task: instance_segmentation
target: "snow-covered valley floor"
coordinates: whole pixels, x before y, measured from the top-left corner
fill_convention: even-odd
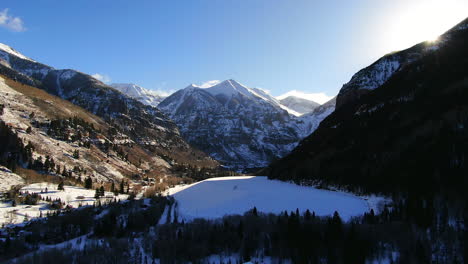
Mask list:
[[[31,194],[36,193],[40,195],[44,198],[49,197],[52,201],[58,199],[67,206],[67,205],[73,208],[78,208],[79,206],[92,205],[98,200],[94,196],[96,191],[78,187],[65,185],[63,191],[57,190],[57,184],[43,183],[36,183],[27,185],[20,189],[23,194],[27,192]],[[28,220],[42,216],[45,217],[48,212],[52,212],[56,210],[50,208],[50,203],[40,200],[37,205],[33,205],[19,204],[13,207],[10,201],[6,202],[0,200],[0,227],[4,224],[18,224]],[[115,199],[122,201],[127,199],[128,195],[124,194],[120,194],[116,196],[110,192],[105,192],[105,196],[98,199],[103,203],[106,203]]]
[[[239,176],[241,177],[230,177],[214,178],[189,185],[175,187],[168,190],[167,195],[173,196],[176,201],[176,207],[171,209],[171,218],[177,215],[179,220],[191,220],[197,218],[203,218],[212,219],[234,214],[242,214],[255,207],[261,212],[278,214],[285,211],[294,211],[298,209],[302,213],[308,209],[319,216],[333,215],[336,210],[344,220],[348,220],[352,217],[361,215],[369,211],[373,204],[360,197],[347,193],[333,191],[321,190],[311,187],[300,186],[293,184],[275,180],[269,180],[265,177]]]

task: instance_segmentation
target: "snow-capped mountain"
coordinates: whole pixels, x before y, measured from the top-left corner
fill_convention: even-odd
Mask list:
[[[320,105],[317,107],[311,112],[305,114],[299,117],[299,120],[303,121],[302,127],[303,138],[309,135],[318,128],[318,127],[323,120],[335,110],[336,104],[336,97],[335,97],[330,100],[322,105]]]
[[[310,113],[316,108],[320,106],[320,104],[313,101],[302,98],[295,96],[289,96],[287,97],[279,100],[280,103],[290,109],[294,111],[290,114],[303,115],[307,113]]]
[[[19,58],[30,61],[35,62],[35,61],[25,56],[17,51],[11,47],[2,43],[0,43],[0,50],[5,51],[2,53],[0,53],[0,58],[3,60],[1,61],[4,65],[6,63],[8,66],[10,62],[8,54],[11,54]]]
[[[171,130],[174,133],[178,133],[176,126],[169,120],[167,120],[161,112],[155,108],[142,105],[140,102],[121,93],[88,75],[72,69],[59,70],[32,60],[4,44],[0,46],[0,59],[4,71],[12,70],[17,73],[15,78],[24,76],[31,79],[32,82],[37,84],[43,89],[50,93],[72,102],[99,116],[110,118],[117,118],[121,115],[126,118],[131,117],[133,122],[137,122],[144,119],[155,124],[154,128],[164,133]]]
[[[171,95],[161,102],[158,107],[172,118],[178,125],[184,138],[189,142],[208,153],[213,157],[232,167],[241,168],[266,166],[271,161],[281,157],[294,148],[303,135],[303,123],[290,115],[276,99],[261,89],[247,87],[233,80],[227,80],[208,88],[201,88],[193,84]]]
[[[162,149],[172,146],[184,152],[191,152],[190,148],[180,136],[178,126],[185,140],[229,166],[240,168],[265,166],[270,162],[285,155],[296,146],[300,139],[310,134],[319,122],[323,119],[323,115],[300,119],[287,113],[294,111],[283,105],[276,99],[261,89],[247,87],[233,80],[228,80],[208,88],[202,88],[192,85],[169,96],[155,108],[157,98],[145,89],[135,85],[114,85],[115,89],[86,74],[71,69],[59,70],[35,61],[19,53],[6,45],[0,45],[0,73],[10,78],[32,86],[40,88],[80,106],[94,114],[112,122],[119,127],[135,141],[141,144],[155,146]],[[165,117],[158,108],[169,115],[175,123]]]
[[[114,84],[110,84],[110,86],[131,97],[141,102],[146,105],[154,106],[155,107],[163,100],[167,97],[156,92],[151,90],[149,90],[135,84],[129,83],[112,83]]]
[[[71,102],[102,118],[129,136],[131,140],[155,153],[166,155],[177,153],[178,157],[184,160],[196,152],[183,140],[175,123],[167,118],[161,111],[154,107],[146,105],[120,92],[87,74],[74,70],[68,69],[60,70],[37,62],[21,54],[5,44],[0,44],[0,73],[10,79],[42,89],[51,94]],[[167,154],[169,148],[172,152]],[[205,156],[201,153],[198,157]]]

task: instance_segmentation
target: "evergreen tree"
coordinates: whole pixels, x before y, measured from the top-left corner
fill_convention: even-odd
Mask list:
[[[99,188],[97,188],[95,189],[95,193],[94,197],[97,199],[99,199],[100,195],[100,191]]]
[[[99,192],[100,196],[104,196],[105,195],[105,191],[103,186],[101,186],[99,190]]]
[[[120,184],[120,189],[119,191],[122,195],[124,192],[124,181],[123,178]]]
[[[92,179],[88,176],[85,180],[85,188],[87,189],[91,189],[92,187]]]
[[[309,221],[311,218],[311,214],[309,210],[310,209],[307,209],[304,216],[306,221]]]

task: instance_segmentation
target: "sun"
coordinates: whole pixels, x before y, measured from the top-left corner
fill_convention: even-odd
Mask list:
[[[435,36],[430,36],[425,40],[428,42],[433,43],[437,43],[439,41],[440,37],[440,35],[433,35]]]
[[[468,16],[468,1],[450,0],[429,0],[419,1],[409,1],[400,8],[400,10],[393,15],[391,20],[383,35],[385,45],[391,52],[408,48],[418,43],[425,41],[433,43],[439,40],[440,35],[464,19]]]

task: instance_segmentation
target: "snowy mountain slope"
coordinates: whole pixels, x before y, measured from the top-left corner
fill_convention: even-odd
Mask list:
[[[182,134],[187,141],[208,153],[213,157],[223,162],[230,167],[242,168],[263,166],[289,152],[297,143],[300,139],[302,126],[301,122],[288,114],[277,100],[261,89],[247,87],[233,80],[227,80],[216,85],[205,89],[192,85],[173,94],[160,103],[158,107],[172,118],[178,125]]]
[[[110,84],[110,86],[118,90],[124,94],[137,100],[146,105],[154,106],[155,107],[163,100],[168,96],[159,95],[157,92],[150,90],[144,88],[135,84],[129,83],[112,83],[114,84]]]
[[[153,127],[156,133],[166,133],[170,131],[175,134],[179,133],[173,123],[168,120],[156,109],[143,106],[137,101],[121,94],[110,87],[86,74],[73,70],[57,70],[49,66],[27,59],[23,55],[17,56],[18,52],[12,53],[8,53],[6,48],[5,50],[0,50],[0,60],[7,58],[8,68],[12,69],[19,73],[30,77],[38,81],[43,85],[40,87],[50,93],[77,104],[94,113],[105,118],[112,118],[129,116],[133,116],[134,122],[144,118],[151,123],[155,123]]]
[[[317,107],[311,112],[303,115],[298,118],[303,122],[303,126],[301,130],[302,132],[303,137],[305,137],[309,135],[318,128],[318,127],[323,120],[335,110],[336,104],[336,96],[329,101],[324,104]]]
[[[291,109],[300,115],[306,114],[311,112],[316,108],[320,106],[320,104],[313,101],[302,98],[301,98],[294,96],[289,96],[278,101],[280,102],[280,103],[290,109]]]
[[[36,62],[35,61],[29,58],[18,52],[14,49],[9,46],[2,43],[0,43],[0,50],[4,52],[5,52],[0,55],[4,58],[5,61],[6,59],[9,64],[9,56],[6,56],[6,54],[4,53],[8,53],[9,54],[11,54],[22,59],[28,60],[34,62]]]
[[[356,100],[364,94],[381,86],[385,83],[396,73],[404,69],[409,65],[435,52],[446,45],[457,31],[463,30],[467,24],[466,20],[444,34],[440,36],[438,40],[433,42],[429,41],[423,42],[405,50],[391,53],[384,56],[369,66],[354,74],[349,82],[343,85],[337,97],[337,107],[341,107],[343,104]]]
[[[225,97],[229,99],[231,97],[240,95],[240,94],[258,102],[262,102],[266,101],[277,109],[281,108],[281,104],[273,97],[263,90],[259,88],[250,88],[234,80],[230,79],[222,82],[211,87],[204,89],[208,92],[215,96]]]
[[[24,184],[24,179],[7,168],[3,166],[0,166],[0,192],[5,192],[9,190],[13,186]]]
[[[368,91],[365,96],[350,98],[349,103],[344,103],[322,122],[316,131],[302,141],[289,155],[270,165],[266,172],[272,178],[311,183],[319,182],[349,187],[351,189],[368,192],[405,193],[466,193],[467,171],[466,163],[468,130],[467,106],[468,98],[468,51],[466,44],[468,40],[468,18],[460,24],[440,37],[439,42],[433,43],[422,43],[401,52],[385,56],[379,61],[380,65],[391,65],[388,58],[417,58],[410,63],[407,59],[381,86],[374,88],[371,84],[378,80],[383,80],[388,77],[387,71],[377,71],[386,68],[374,65],[357,73],[352,80],[364,86],[345,86],[338,96],[337,100],[350,95],[350,91]],[[363,78],[366,76],[385,76],[384,79]]]
[[[102,118],[107,122],[111,122],[138,144],[154,153],[169,156],[173,159],[196,162],[203,154],[193,149],[182,139],[176,125],[161,112],[157,108],[143,104],[137,100],[127,96],[107,85],[86,74],[73,70],[58,70],[51,67],[29,59],[3,44],[0,53],[0,73],[14,80],[43,89],[49,93],[69,101],[81,107]],[[206,162],[212,162],[207,156]],[[195,158],[193,153],[197,153]]]
[[[53,159],[56,166],[61,167],[59,175],[66,169],[72,171],[76,166],[81,171],[75,171],[69,175],[67,179],[91,176],[94,181],[107,182],[111,180],[118,181],[136,174],[141,174],[149,168],[165,168],[161,164],[161,158],[146,154],[138,147],[127,147],[135,142],[128,136],[118,132],[110,134],[111,128],[104,120],[67,101],[48,94],[45,91],[0,77],[0,103],[3,107],[0,121],[4,122],[23,142],[27,142],[34,146],[32,153],[32,158],[46,160],[46,156]],[[67,120],[73,118],[78,118],[92,125],[95,129],[91,130],[74,129],[68,124],[59,130],[65,130],[69,136],[68,140],[57,136],[50,130],[52,121],[63,119]],[[116,152],[120,149],[128,155],[127,160]],[[2,160],[7,153],[0,153],[0,160]],[[73,157],[77,150],[80,158]],[[74,136],[79,134],[81,135],[74,140]],[[89,173],[81,173],[85,170]],[[49,172],[54,174],[55,170]],[[86,143],[90,143],[88,148]],[[132,155],[137,161],[133,160]]]
[[[350,194],[321,190],[273,180],[269,180],[265,177],[225,177],[210,179],[187,186],[171,188],[167,192],[178,201],[176,209],[179,222],[201,218],[206,218],[210,219],[221,218],[226,215],[239,214],[241,215],[255,207],[259,212],[280,214],[285,211],[293,211],[298,208],[302,214],[308,209],[320,216],[332,215],[337,210],[344,220],[349,220],[351,217],[361,215],[370,210],[369,206],[364,199]]]

